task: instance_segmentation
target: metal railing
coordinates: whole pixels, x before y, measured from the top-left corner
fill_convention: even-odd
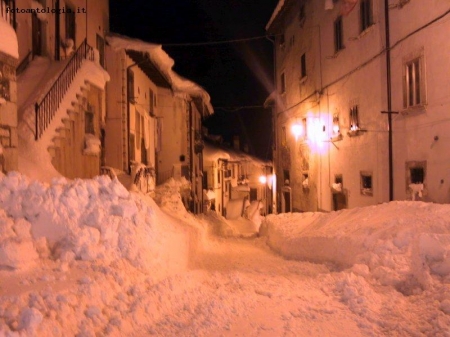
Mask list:
[[[11,11],[11,10],[16,8],[15,4],[15,0],[0,0],[0,16],[4,18],[15,30],[16,26],[16,15],[15,11]]]
[[[100,169],[100,175],[104,175],[109,176],[110,179],[113,180],[116,178],[117,178],[117,176],[113,169],[113,168],[106,166],[102,166]]]
[[[30,51],[19,64],[16,69],[16,76],[21,74],[27,67],[32,60],[33,59],[33,55],[32,51]]]
[[[134,185],[136,185],[139,190],[146,194],[147,193],[154,191],[155,187],[155,172],[154,168],[150,167],[142,167],[138,169],[134,178]]]
[[[165,182],[169,179],[173,177],[174,172],[173,168],[164,172],[159,172],[157,176],[157,184],[159,185],[164,183]]]
[[[58,109],[60,104],[68,90],[78,70],[86,59],[93,61],[94,59],[94,52],[92,47],[88,45],[85,39],[71,57],[69,61],[40,103],[35,103],[35,139],[38,140],[51,122]]]

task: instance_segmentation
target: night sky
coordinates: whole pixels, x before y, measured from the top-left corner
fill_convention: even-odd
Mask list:
[[[250,153],[265,159],[271,159],[271,123],[270,110],[254,107],[262,106],[265,99],[273,90],[272,43],[265,38],[229,44],[215,44],[219,41],[251,38],[265,35],[265,27],[279,0],[183,0],[161,1],[137,0],[110,0],[110,15],[111,31],[153,43],[163,44],[163,48],[175,61],[174,70],[181,75],[203,86],[211,96],[212,103],[216,113],[204,123],[212,134],[223,134],[225,141],[230,142],[233,134],[239,134],[242,143],[247,143]],[[209,45],[170,46],[174,44],[193,44],[205,42],[213,43]]]

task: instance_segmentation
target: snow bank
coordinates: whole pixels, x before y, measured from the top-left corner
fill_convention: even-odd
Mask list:
[[[0,16],[0,34],[1,38],[0,45],[0,51],[13,57],[17,59],[19,58],[18,49],[18,45],[17,36],[12,26],[4,20],[2,16]]]
[[[117,179],[113,180],[105,176],[99,176],[92,180],[79,180],[69,183],[63,178],[55,179],[49,187],[35,181],[31,182],[24,176],[17,173],[10,173],[0,180],[0,209],[4,210],[0,215],[1,232],[0,239],[0,267],[16,269],[35,264],[38,257],[46,258],[50,251],[53,258],[67,263],[75,259],[86,261],[101,260],[107,263],[126,258],[134,267],[149,271],[166,263],[165,252],[173,254],[165,248],[168,239],[160,217],[155,217],[155,204],[149,201],[145,202],[134,194],[127,191]],[[183,256],[177,256],[181,264],[185,263]],[[162,269],[170,269],[172,266],[166,266]],[[163,225],[171,228],[171,223]]]
[[[208,110],[209,115],[214,112],[213,108],[210,102],[210,96],[201,86],[179,75],[172,69],[174,65],[174,60],[163,50],[161,45],[154,44],[116,34],[108,36],[106,39],[109,45],[116,50],[132,50],[142,52],[148,54],[150,59],[168,81],[171,85],[174,92],[179,95],[188,95],[192,97],[201,98]]]
[[[387,204],[328,213],[290,213],[266,216],[259,233],[266,236],[268,244],[275,250],[287,258],[323,263],[331,262],[341,268],[354,268],[360,272],[370,273],[375,280],[384,285],[389,285],[408,293],[426,289],[432,282],[432,278],[441,278],[450,281],[450,206],[413,202],[392,202]]]

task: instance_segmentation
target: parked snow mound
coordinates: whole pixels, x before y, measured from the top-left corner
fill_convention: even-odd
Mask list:
[[[148,270],[157,268],[159,272],[187,264],[188,239],[180,234],[174,234],[176,226],[161,214],[155,215],[156,205],[129,192],[116,179],[112,180],[106,176],[100,176],[90,180],[76,180],[69,183],[63,178],[56,179],[48,186],[35,181],[31,182],[26,177],[16,173],[11,173],[0,179],[0,211],[0,238],[0,267],[18,269],[28,266],[39,257],[44,258],[51,252],[53,258],[58,259],[63,263],[70,263],[73,259],[89,261],[101,260],[107,263],[124,258],[137,268]],[[169,249],[175,245],[182,249]]]
[[[328,213],[291,213],[267,216],[259,234],[267,236],[267,241],[270,246],[287,258],[320,262],[331,262],[343,268],[353,267],[357,274],[365,270],[373,276],[380,284],[393,286],[403,293],[412,293],[427,288],[435,277],[450,280],[450,206],[415,202],[393,202],[386,204]]]

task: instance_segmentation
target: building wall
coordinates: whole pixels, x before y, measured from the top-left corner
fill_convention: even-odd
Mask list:
[[[276,40],[276,76],[278,95],[274,116],[277,142],[274,155],[279,187],[284,185],[284,170],[289,170],[289,187],[292,191],[292,210],[299,211],[332,210],[336,208],[336,192],[349,209],[389,201],[388,130],[387,115],[380,112],[388,110],[385,39],[384,1],[372,0],[372,24],[362,32],[360,26],[360,1],[348,15],[343,16],[343,50],[335,51],[335,20],[341,14],[338,2],[332,10],[325,10],[322,2],[305,1],[285,3],[288,9],[282,12],[270,29],[279,34],[284,33],[284,44],[280,34]],[[450,25],[446,19],[437,19],[448,11],[448,5],[436,0],[429,4],[422,1],[409,2],[404,5],[390,8],[391,69],[392,81],[392,110],[400,113],[393,116],[394,199],[411,199],[411,168],[423,166],[425,174],[423,201],[450,202],[450,191],[446,177],[450,168],[445,143],[449,127],[447,114],[450,102],[447,88],[448,76],[450,44],[445,34]],[[420,72],[423,103],[405,109],[403,101],[405,89],[404,77],[407,62],[419,57],[422,63]],[[305,117],[307,121],[307,138],[302,133],[296,141],[290,130],[293,124],[301,124]],[[350,109],[358,106],[359,132],[350,131],[351,118]],[[302,78],[300,59],[305,52],[307,76]],[[338,117],[340,135],[333,133],[334,117]],[[305,4],[305,20],[299,22],[300,5]],[[367,176],[371,177],[371,190],[364,188]],[[332,189],[337,182],[341,182],[342,192]],[[423,14],[424,5],[432,7]],[[285,77],[285,85],[282,84],[282,72]],[[424,26],[436,19],[436,23]],[[308,185],[304,184],[307,173]]]
[[[116,51],[109,47],[106,48],[106,66],[111,76],[111,80],[107,87],[107,102],[108,110],[106,120],[106,165],[126,171],[129,169],[129,160],[140,163],[144,157],[142,152],[145,151],[147,160],[144,164],[148,166],[155,167],[156,127],[157,122],[155,117],[150,116],[150,88],[156,96],[158,92],[157,87],[148,77],[123,50]],[[128,103],[127,86],[127,68],[133,72],[134,80],[134,96]],[[157,98],[153,108],[153,114],[158,114],[158,101]],[[141,141],[145,139],[148,141],[148,148],[141,146]],[[128,145],[128,124],[129,130],[130,138],[133,139]]]
[[[280,45],[280,37],[276,43],[276,75],[279,98],[275,116],[277,139],[276,154],[277,182],[280,190],[285,184],[285,170],[289,170],[289,187],[292,192],[292,211],[333,210],[335,206],[333,202],[334,192],[332,188],[336,178],[341,179],[347,207],[363,206],[386,201],[388,188],[387,183],[387,140],[386,117],[380,112],[387,109],[385,105],[384,59],[379,54],[383,46],[382,1],[373,0],[373,25],[361,33],[359,25],[359,3],[348,16],[343,16],[343,49],[336,53],[334,42],[334,22],[340,14],[340,6],[326,12],[322,2],[305,1],[305,20],[299,24],[299,13],[302,2],[296,3],[289,12],[284,15],[285,20],[280,29],[284,32],[284,45]],[[350,132],[350,108],[358,106],[360,132],[355,133]],[[361,191],[361,172],[372,176],[372,192],[368,194]],[[296,140],[291,131],[293,123],[303,126],[306,118],[306,137],[303,130]],[[340,136],[333,133],[333,117],[338,117]],[[306,77],[302,77],[301,55],[306,55]],[[283,71],[285,78],[285,93],[280,92]]]
[[[59,17],[60,21],[60,40],[66,40],[66,16],[63,11],[71,7],[75,12],[75,50],[86,38],[89,45],[98,49],[97,40],[97,34],[103,39],[105,35],[109,30],[109,4],[108,0],[91,1],[81,0],[59,0],[59,6],[62,12]],[[55,23],[56,13],[46,13],[38,16],[39,19],[35,23],[40,26],[41,32],[41,55],[55,59],[55,44],[56,34]],[[19,42],[19,48],[20,62],[24,59],[27,54],[33,50],[33,32],[37,31],[33,24],[32,14],[16,13],[17,24],[17,31]],[[31,9],[30,0],[16,0],[16,7],[19,9]],[[37,2],[42,4],[43,8],[56,9],[56,5],[54,0],[41,0]],[[60,50],[60,57],[63,59],[69,56],[61,45]]]
[[[158,92],[158,113],[157,117],[160,119],[161,131],[161,141],[158,146],[157,159],[157,167],[158,175],[166,176],[168,173],[172,173],[177,178],[181,177],[181,170],[182,166],[189,166],[188,139],[187,135],[188,127],[188,118],[189,114],[187,102],[183,98],[175,96],[170,89],[163,89]],[[171,177],[173,175],[168,175],[167,178]]]
[[[17,87],[15,70],[18,62],[15,58],[0,51],[0,150],[0,172],[6,172],[18,169],[18,157],[17,148],[18,144],[17,125]]]
[[[128,156],[127,133],[128,122],[127,118],[126,71],[125,72],[127,62],[126,58],[125,51],[115,51],[107,45],[106,50],[106,66],[111,79],[106,86],[106,107],[105,140],[105,165],[126,171],[128,170]]]
[[[425,174],[423,200],[444,203],[450,203],[450,182],[448,177],[450,170],[450,156],[447,146],[450,127],[449,119],[450,115],[450,95],[448,90],[450,62],[450,44],[447,33],[450,28],[449,15],[422,29],[422,27],[448,11],[448,3],[436,0],[426,2],[427,11],[422,10],[426,3],[422,1],[410,2],[400,9],[390,11],[391,19],[392,45],[401,40],[392,51],[392,74],[393,110],[401,112],[394,120],[393,128],[394,132],[395,194],[396,199],[411,199],[411,192],[408,185],[411,183],[408,172],[408,165],[420,165],[425,164]],[[418,57],[423,59],[422,82],[426,99],[415,107],[405,108],[403,102],[404,85],[403,81],[405,62]],[[405,35],[417,31],[406,39],[402,40]]]

